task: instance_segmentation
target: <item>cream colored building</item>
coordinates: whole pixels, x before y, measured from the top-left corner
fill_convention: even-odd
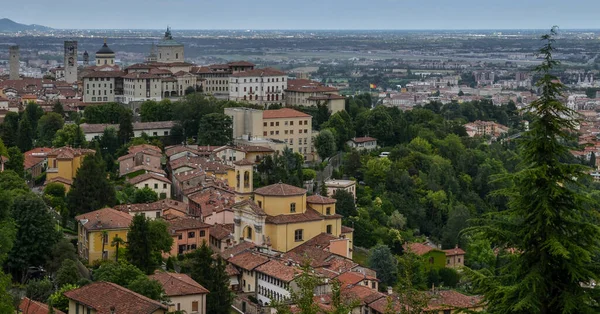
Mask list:
[[[169,63],[184,62],[184,45],[175,41],[172,36],[170,28],[167,28],[164,37],[161,42],[156,45],[157,60],[158,62]]]
[[[151,100],[158,101],[162,100],[162,84],[161,77],[148,73],[129,73],[123,77],[124,79],[124,97],[127,103],[134,101],[142,101]]]
[[[334,195],[336,191],[340,190],[344,190],[349,193],[352,194],[355,199],[356,199],[356,182],[352,180],[337,180],[333,179],[335,180],[328,180],[324,182],[326,187],[327,187],[327,192],[330,197]]]
[[[339,95],[339,92],[337,88],[325,86],[318,82],[305,79],[288,80],[287,88],[285,90],[285,102],[286,106],[316,106],[320,104],[326,105],[331,113],[345,110],[345,97]]]
[[[123,91],[123,77],[125,73],[121,71],[92,71],[83,75],[83,102],[88,103],[99,102],[97,103],[114,102],[115,100],[115,95],[118,94],[122,95]]]
[[[229,79],[229,99],[236,101],[244,101],[255,104],[264,105],[276,103],[284,103],[284,91],[287,87],[287,75],[283,72],[269,67],[264,69],[255,69],[232,74]]]
[[[111,66],[115,65],[115,54],[108,46],[105,39],[105,41],[101,49],[96,52],[96,66],[111,65]]]
[[[284,142],[295,152],[302,154],[306,159],[310,160],[313,152],[312,139],[312,116],[308,114],[289,108],[283,108],[275,110],[267,110],[263,111],[263,137],[279,140]]]
[[[150,172],[133,177],[133,178],[127,180],[138,189],[149,188],[155,192],[156,192],[159,197],[164,198],[170,198],[171,194],[171,181],[165,177],[159,174]]]
[[[169,312],[181,311],[182,313],[195,314],[206,314],[206,297],[209,291],[187,275],[179,273],[158,272],[148,277],[151,279],[160,282],[165,291],[165,296],[170,299],[168,306],[169,308]]]
[[[252,63],[244,61],[236,61],[234,62],[230,62],[226,64],[216,64],[205,67],[196,67],[192,69],[192,72],[198,76],[199,84],[202,88],[204,93],[210,94],[219,99],[229,99],[229,77],[235,73],[253,70],[255,65]]]

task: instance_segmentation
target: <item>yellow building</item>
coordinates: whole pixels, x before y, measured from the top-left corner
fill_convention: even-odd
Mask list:
[[[110,208],[106,208],[83,214],[75,217],[78,222],[78,255],[91,263],[96,260],[100,260],[115,259],[116,247],[111,247],[112,240],[117,236],[126,242],[128,229],[133,217],[127,213]]]
[[[239,242],[244,241],[250,241],[259,246],[266,246],[281,252],[287,252],[315,237],[323,233],[331,234],[336,237],[344,237],[352,239],[352,230],[348,228],[342,228],[341,215],[335,213],[335,199],[319,196],[307,196],[305,189],[300,188],[282,183],[279,183],[254,190],[254,199],[249,199],[236,203],[232,208],[234,212],[234,239]]]
[[[83,160],[86,156],[95,154],[95,150],[88,149],[65,147],[61,147],[53,150],[47,154],[47,162],[48,167],[46,173],[46,179],[47,183],[51,182],[55,182],[63,184],[68,192],[72,184],[72,180],[75,178],[77,171],[82,164]]]
[[[275,110],[267,110],[263,111],[263,137],[278,140],[285,142],[287,146],[295,152],[299,153],[309,160],[312,160],[310,156],[313,152],[312,141],[312,117],[305,113],[289,108],[283,108]]]

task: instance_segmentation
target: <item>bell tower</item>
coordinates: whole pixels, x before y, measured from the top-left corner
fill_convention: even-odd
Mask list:
[[[235,176],[234,188],[236,196],[236,201],[240,201],[245,200],[250,198],[253,192],[253,171],[254,163],[245,159],[239,160],[241,161],[234,162]]]
[[[64,41],[64,65],[65,73],[64,78],[67,83],[76,83],[78,75],[77,74],[77,57],[78,59],[77,51],[77,47],[78,41]]]
[[[19,73],[20,67],[19,56],[20,58],[19,46],[10,46],[9,49],[9,79],[12,80],[19,80],[20,78]]]

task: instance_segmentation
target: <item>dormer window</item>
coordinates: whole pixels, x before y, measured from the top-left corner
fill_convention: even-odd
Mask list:
[[[296,203],[291,203],[290,206],[290,213],[295,213],[296,211]]]

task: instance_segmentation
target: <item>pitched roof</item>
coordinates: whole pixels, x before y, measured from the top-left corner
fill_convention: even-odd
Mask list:
[[[240,272],[231,264],[227,264],[226,267],[225,272],[226,272],[228,276],[236,276],[240,274]]]
[[[289,108],[280,108],[282,109],[268,110],[264,110],[263,113],[263,119],[289,118],[311,118],[312,116],[308,114]]]
[[[281,261],[277,260],[269,260],[268,262],[261,265],[256,268],[256,271],[263,273],[270,276],[281,280],[285,282],[289,282],[293,280],[293,279],[302,271],[294,266],[290,266]]]
[[[245,251],[228,259],[228,262],[236,266],[249,271],[253,270],[261,265],[265,264],[265,263],[269,262],[269,258],[258,253],[249,251]]]
[[[230,76],[234,77],[253,77],[274,76],[286,76],[286,73],[276,69],[272,68],[266,68],[262,69],[256,69],[240,72],[235,73]]]
[[[243,241],[242,242],[238,244],[228,248],[222,252],[220,254],[223,259],[227,260],[232,257],[255,247],[256,246],[253,242]]]
[[[305,189],[297,187],[287,184],[279,182],[281,183],[278,183],[263,187],[257,189],[253,192],[256,194],[268,196],[291,196],[302,195],[306,193]]]
[[[232,66],[254,66],[256,65],[250,62],[244,61],[235,61],[227,63],[227,65]]]
[[[298,223],[305,222],[322,220],[325,216],[320,215],[318,212],[311,208],[307,208],[305,213],[293,214],[285,214],[274,216],[267,216],[265,220],[266,223],[275,224],[281,224]]]
[[[127,180],[130,183],[134,185],[143,182],[147,180],[153,179],[166,183],[171,184],[171,181],[169,180],[165,177],[152,172],[148,172],[134,177]]]
[[[372,137],[366,137],[368,136],[364,137],[356,137],[350,140],[356,143],[361,143],[373,141],[377,141],[377,139]]]
[[[354,229],[343,225],[341,227],[341,233],[349,233],[354,231]]]
[[[180,296],[202,294],[206,294],[210,292],[201,285],[195,281],[187,275],[178,273],[162,272],[158,272],[148,277],[151,279],[159,281],[163,287],[165,291],[165,295],[171,297],[176,296]]]
[[[330,198],[324,196],[318,195],[312,195],[307,197],[307,203],[320,204],[332,204],[336,203],[336,199]]]
[[[24,297],[21,301],[18,308],[22,314],[49,314],[50,312],[49,305]],[[57,314],[65,314],[65,313],[55,308],[54,309],[54,313]]]
[[[255,201],[251,199],[247,199],[236,203],[232,205],[232,209],[242,209],[246,208],[249,209],[258,215],[266,215],[266,212],[254,202]]]
[[[216,225],[211,226],[209,230],[209,233],[210,237],[213,237],[217,239],[217,240],[221,240],[226,238],[232,235],[232,233],[222,225],[218,224],[214,224]]]
[[[114,207],[117,210],[128,213],[131,212],[136,212],[151,211],[173,209],[180,211],[187,214],[187,205],[180,201],[169,199],[164,199],[156,202],[150,203],[130,204],[126,204],[118,205]]]
[[[201,229],[208,228],[211,226],[199,220],[193,218],[183,217],[180,218],[176,218],[168,221],[168,227],[172,235],[177,234],[177,231],[195,229]]]
[[[29,169],[38,164],[42,162],[47,159],[47,155],[52,149],[53,148],[42,147],[38,147],[40,148],[35,148],[31,150],[24,153],[24,169]]]
[[[340,283],[348,285],[355,285],[359,283],[364,280],[374,280],[379,281],[379,280],[373,277],[368,276],[359,272],[353,271],[347,271],[336,277],[340,281]]]
[[[319,82],[306,79],[289,79],[287,86],[286,91],[303,92],[311,93],[314,92],[337,92],[338,90],[337,88],[325,86]]]
[[[125,72],[121,71],[92,71],[83,75],[83,78],[112,78],[121,77],[125,76]]]
[[[465,255],[466,253],[464,250],[457,246],[455,248],[451,249],[443,250],[446,254],[446,256],[452,256],[461,255]]]
[[[77,156],[93,154],[95,153],[95,151],[90,149],[78,148],[74,148],[66,146],[63,147],[57,148],[56,148],[49,152],[48,152],[47,156],[50,157],[54,157],[58,159],[72,159]]]
[[[403,246],[405,247],[405,248],[418,255],[423,255],[433,250],[437,250],[437,249],[427,245],[420,243],[409,243]]]
[[[75,217],[76,220],[81,222],[82,226],[87,230],[95,230],[118,229],[128,229],[133,217],[126,213],[110,208],[104,208],[102,209],[83,214]]]
[[[98,314],[108,314],[112,313],[111,308],[114,308],[114,313],[129,314],[150,314],[160,309],[167,310],[166,306],[158,302],[113,283],[105,282],[94,282],[80,288],[65,292],[64,296],[96,310]]]
[[[234,165],[241,166],[251,166],[255,164],[255,163],[246,159],[244,159],[234,162]]]
[[[427,292],[429,296],[427,311],[439,311],[443,310],[461,308],[466,309],[481,306],[482,298],[481,296],[469,296],[465,295],[453,290],[440,290],[432,292],[431,291]]]

